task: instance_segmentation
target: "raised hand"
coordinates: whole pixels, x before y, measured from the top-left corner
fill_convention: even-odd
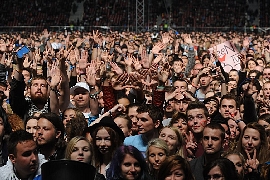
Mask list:
[[[55,88],[60,84],[62,79],[61,72],[58,66],[57,62],[54,62],[52,65],[50,72],[51,80],[49,84],[51,88]]]
[[[186,141],[186,147],[187,153],[187,157],[193,157],[191,158],[195,157],[195,152],[197,147],[197,143],[195,142],[194,141],[194,136],[192,132],[190,130],[188,134],[185,133]]]
[[[112,71],[113,71],[117,74],[120,75],[124,73],[124,71],[114,62],[110,62],[110,67],[111,65]]]
[[[92,62],[90,63],[89,64],[89,65],[86,69],[86,79],[85,79],[87,83],[91,86],[95,86],[96,84],[96,69],[95,64],[96,63]]]
[[[142,67],[141,63],[138,58],[135,58],[135,56],[132,60],[132,62],[134,66],[135,70],[137,70],[137,71],[141,69]]]
[[[158,43],[153,47],[152,52],[154,54],[161,54],[159,53],[164,47],[165,49],[165,45],[164,44],[159,42],[160,43]]]
[[[254,149],[253,156],[252,158],[247,150],[245,150],[245,151],[247,155],[248,159],[246,161],[245,165],[249,172],[251,172],[255,170],[257,170],[258,166],[259,166],[259,162],[257,158],[256,157],[256,151],[258,150]]]

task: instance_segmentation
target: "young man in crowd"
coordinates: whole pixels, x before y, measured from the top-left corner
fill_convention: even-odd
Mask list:
[[[41,154],[43,154],[47,160],[58,160],[64,158],[65,146],[64,135],[65,131],[64,126],[60,118],[57,114],[51,113],[45,113],[40,115],[37,125],[37,129],[36,134],[38,148]]]
[[[37,146],[36,143],[33,138],[33,135],[29,133],[24,130],[17,130],[10,135],[10,138],[8,144],[9,159],[6,165],[0,168],[0,179],[3,180],[18,180],[22,179],[33,180],[40,179],[41,171],[41,165],[46,162],[46,161],[43,155],[38,154]]]
[[[212,161],[221,157],[222,150],[222,146],[224,142],[225,136],[225,131],[223,127],[220,124],[216,123],[209,123],[211,124],[207,124],[203,130],[202,137],[203,155],[191,161],[190,162],[190,166],[194,176],[196,180],[204,180],[203,174],[203,170],[206,164]]]
[[[158,137],[158,135],[159,131],[162,126],[163,113],[160,110],[160,109],[152,105],[142,105],[138,107],[137,112],[138,112],[137,116],[138,122],[137,121],[138,131],[138,135],[126,137],[124,143],[126,145],[132,145],[138,149],[144,156],[146,151],[148,142],[152,139]]]

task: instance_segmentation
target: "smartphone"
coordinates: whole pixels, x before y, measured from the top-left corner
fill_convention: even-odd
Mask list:
[[[17,50],[17,56],[18,58],[22,58],[24,55],[30,52],[30,50],[27,46],[23,46],[18,52]]]

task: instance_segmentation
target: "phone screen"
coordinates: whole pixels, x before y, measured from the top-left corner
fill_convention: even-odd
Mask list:
[[[18,58],[22,58],[23,56],[29,52],[30,52],[30,50],[27,46],[23,46],[17,53]]]

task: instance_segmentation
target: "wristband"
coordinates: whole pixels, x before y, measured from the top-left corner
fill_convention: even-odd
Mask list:
[[[235,124],[237,124],[243,120],[239,119],[234,121],[237,123]]]

